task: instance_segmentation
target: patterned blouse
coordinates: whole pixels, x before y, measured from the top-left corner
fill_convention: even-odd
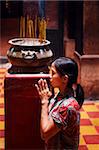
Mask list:
[[[49,117],[51,116],[53,119],[55,123],[61,130],[47,142],[46,147],[46,149],[55,150],[77,150],[79,145],[79,134],[80,120],[80,116],[79,109],[80,107],[78,103],[74,97],[61,98],[60,93],[58,95],[50,100],[49,107]]]

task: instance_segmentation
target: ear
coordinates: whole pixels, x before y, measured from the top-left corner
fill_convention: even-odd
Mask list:
[[[63,79],[63,83],[65,83],[65,85],[68,81],[68,76],[66,75],[62,77]]]
[[[65,75],[65,78],[68,78],[68,75]]]

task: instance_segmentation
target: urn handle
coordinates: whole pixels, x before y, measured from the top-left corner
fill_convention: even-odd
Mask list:
[[[29,51],[31,50],[25,51],[21,50],[22,56],[24,59],[29,59],[36,60],[37,58],[35,51]]]

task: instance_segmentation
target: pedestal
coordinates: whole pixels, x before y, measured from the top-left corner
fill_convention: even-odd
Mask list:
[[[99,66],[99,55],[82,55],[82,56],[76,52],[75,53],[75,60],[77,61],[79,70],[78,79],[80,80],[78,80],[81,84],[83,87],[85,95],[85,99],[92,100],[99,100],[99,68],[98,70]]]
[[[49,80],[49,75],[47,74],[35,74],[31,75],[27,74],[17,74],[11,75],[13,74],[7,74],[5,77],[4,85],[5,101],[5,149],[8,150],[16,149],[33,150],[44,149],[44,142],[41,138],[40,133],[40,109],[41,111],[40,99],[37,91],[35,87],[35,83],[41,78],[47,78],[45,79]]]

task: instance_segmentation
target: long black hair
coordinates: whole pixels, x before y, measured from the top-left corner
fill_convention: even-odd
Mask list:
[[[69,80],[68,81],[67,87],[68,85],[68,87],[73,89],[74,93],[76,92],[76,94],[74,94],[74,96],[78,102],[80,106],[81,107],[84,101],[84,92],[82,86],[79,84],[77,84],[78,72],[78,66],[76,62],[77,61],[75,61],[72,59],[68,57],[61,57],[57,59],[53,62],[57,71],[61,77],[62,76],[67,75]],[[76,84],[76,89],[73,88],[73,84]]]

